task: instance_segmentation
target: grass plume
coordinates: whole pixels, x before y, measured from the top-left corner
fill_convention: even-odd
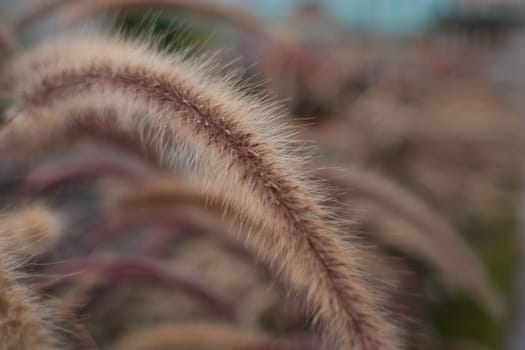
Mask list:
[[[7,350],[28,349],[37,349],[48,350],[57,349],[57,345],[53,336],[52,332],[49,328],[48,311],[38,303],[28,289],[17,282],[17,274],[12,270],[13,258],[6,254],[3,246],[0,256],[0,306],[0,344],[2,348]]]
[[[304,297],[326,334],[339,348],[368,349],[399,349],[400,342],[397,330],[382,312],[382,301],[365,277],[366,267],[358,244],[345,242],[338,224],[321,204],[324,199],[321,193],[304,175],[304,169],[292,151],[295,146],[286,141],[290,135],[279,134],[278,113],[272,104],[245,96],[227,80],[215,78],[204,70],[177,57],[169,57],[155,53],[145,47],[107,39],[92,40],[79,38],[59,45],[49,45],[49,57],[59,57],[34,72],[29,83],[20,90],[11,112],[11,122],[0,131],[0,152],[8,152],[15,143],[18,150],[32,150],[85,136],[113,140],[134,147],[153,162],[169,167],[174,167],[173,157],[177,154],[185,154],[183,161],[195,170],[192,178],[206,191],[217,191],[230,202],[245,208],[241,219],[250,218],[258,225],[246,232],[245,241],[263,259],[271,264],[296,293]]]
[[[0,236],[5,240],[4,244],[6,249],[14,254],[27,257],[31,257],[46,252],[58,238],[63,230],[63,218],[57,213],[46,207],[41,204],[31,204],[31,205],[9,211],[0,216]]]
[[[21,258],[10,253],[11,249],[2,236],[2,242],[0,246],[0,349],[7,350],[37,349],[42,350],[73,350],[88,349],[93,350],[98,348],[93,341],[74,319],[69,319],[66,313],[60,311],[60,307],[52,307],[51,303],[44,301],[41,297],[34,294],[30,287],[21,282],[22,276],[17,270],[22,264]]]

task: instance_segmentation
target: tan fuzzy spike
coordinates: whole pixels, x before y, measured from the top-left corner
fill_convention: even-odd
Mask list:
[[[28,349],[43,350],[74,350],[87,349],[94,350],[98,348],[89,335],[73,317],[69,317],[66,313],[61,312],[60,307],[52,308],[50,304],[33,294],[30,288],[19,282],[20,275],[15,271],[20,265],[20,258],[18,254],[11,253],[11,243],[7,244],[3,236],[0,240],[0,349],[5,350],[24,350]]]
[[[12,272],[6,263],[10,258],[2,254],[0,264],[0,304],[1,308],[0,327],[0,348],[7,350],[30,349],[37,349],[48,350],[55,349],[54,342],[50,333],[46,326],[45,316],[40,308],[34,305],[32,298],[26,290],[17,284]]]
[[[197,350],[202,349],[229,350],[296,350],[308,348],[303,345],[295,345],[289,341],[278,340],[266,335],[233,328],[228,325],[198,323],[196,324],[164,325],[138,332],[122,339],[113,346],[111,350],[135,350],[158,349],[174,349]]]
[[[63,220],[59,215],[48,208],[40,204],[35,204],[15,210],[0,215],[0,236],[7,246],[14,252],[22,256],[26,256],[31,257],[45,252],[56,240],[62,230]]]
[[[382,300],[368,282],[366,275],[367,266],[360,246],[342,239],[342,232],[329,211],[320,204],[325,200],[311,183],[293,151],[298,146],[290,144],[288,134],[278,134],[284,129],[276,120],[279,116],[272,105],[244,96],[227,82],[211,79],[211,74],[177,57],[171,58],[151,52],[145,48],[113,40],[77,39],[62,46],[52,46],[47,57],[59,57],[36,70],[28,85],[20,90],[11,114],[13,120],[0,131],[0,152],[10,152],[14,143],[19,151],[39,149],[85,137],[116,143],[135,149],[152,161],[170,168],[184,163],[191,179],[206,191],[216,191],[229,202],[243,208],[244,217],[255,223],[242,239],[263,259],[270,263],[296,293],[302,296],[331,340],[341,349],[399,349],[400,340],[396,329],[382,312]]]
[[[234,204],[228,205],[227,200],[218,193],[211,190],[203,191],[177,177],[170,176],[153,178],[142,184],[127,188],[111,188],[110,193],[106,200],[108,204],[107,210],[110,218],[125,218],[129,215],[131,224],[147,222],[154,218],[158,221],[166,222],[168,218],[174,220],[169,222],[187,223],[197,231],[213,233],[213,236],[219,237],[226,245],[234,250],[243,257],[253,262],[254,258],[252,252],[240,248],[235,240],[238,235],[239,228],[229,225],[243,215],[243,207],[238,207]],[[370,278],[374,278],[374,284],[388,297],[397,281],[393,276],[395,269],[391,269],[387,260],[370,252],[361,252],[367,255],[367,272]],[[244,224],[249,227],[254,224],[249,222],[251,218],[247,218]],[[263,264],[257,264],[266,271],[270,267]],[[223,231],[219,228],[226,225],[230,227]],[[228,212],[224,213],[224,208],[228,208]],[[218,216],[222,220],[217,220]]]
[[[385,224],[386,228],[375,232],[388,244],[423,260],[436,269],[441,276],[452,289],[461,289],[468,293],[489,311],[493,317],[500,319],[504,314],[505,307],[500,296],[491,282],[481,261],[456,230],[443,218],[429,208],[420,200],[408,192],[403,190],[393,183],[372,172],[360,170],[356,168],[347,168],[343,171],[325,170],[319,172],[320,176],[336,187],[338,193],[344,192],[345,199],[349,202],[352,214],[358,218],[375,223],[379,222]]]

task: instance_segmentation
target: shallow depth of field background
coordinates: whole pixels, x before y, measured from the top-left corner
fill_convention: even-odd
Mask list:
[[[456,229],[481,258],[496,288],[502,295],[507,306],[507,314],[500,320],[490,317],[482,305],[460,292],[450,293],[432,269],[416,257],[374,239],[369,240],[399,265],[392,269],[401,274],[400,309],[414,321],[414,348],[456,349],[525,350],[525,196],[522,192],[522,138],[525,133],[525,6],[518,1],[464,0],[315,0],[217,1],[229,6],[239,6],[253,13],[274,32],[292,43],[283,49],[223,23],[183,13],[161,12],[106,14],[82,23],[67,26],[47,18],[22,36],[22,42],[27,46],[56,32],[102,29],[116,32],[118,27],[131,37],[159,34],[165,47],[210,52],[221,50],[217,57],[225,63],[232,62],[228,69],[241,68],[254,93],[267,89],[289,112],[292,122],[301,125],[300,138],[314,147],[314,160],[322,166],[356,167],[380,174],[421,200]],[[283,317],[278,295],[263,278],[255,278],[252,267],[243,266],[224,251],[218,252],[210,242],[185,238],[169,246],[164,256],[187,263],[215,282],[248,309],[261,328],[280,335],[297,334],[304,321]],[[140,283],[132,288],[123,287],[89,304],[81,318],[95,337],[105,340],[145,326],[173,321],[173,310],[177,310],[177,321],[210,316],[204,311],[193,312],[188,296],[171,297],[166,289]],[[90,201],[91,181],[68,185],[39,195],[69,213],[71,229],[90,231],[95,221],[90,215],[97,210]],[[354,229],[367,236],[370,231],[412,229],[385,214],[357,215]],[[104,249],[120,252],[134,251],[143,231],[167,228],[137,227],[112,242]],[[1,12],[5,16],[31,1],[3,0]],[[81,251],[71,240],[52,260],[65,259]],[[93,283],[97,276],[88,276],[81,284]],[[57,296],[72,295],[63,290],[56,290]],[[79,186],[80,196],[72,195]],[[357,211],[374,210],[365,206]]]

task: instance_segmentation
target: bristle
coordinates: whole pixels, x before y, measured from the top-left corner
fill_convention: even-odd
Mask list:
[[[196,67],[176,57],[169,58],[152,52],[145,48],[112,40],[77,39],[56,51],[53,45],[47,57],[59,57],[36,71],[27,85],[19,90],[19,96],[11,111],[12,121],[1,130],[0,149],[3,153],[14,150],[11,145],[16,144],[19,151],[40,148],[82,136],[101,137],[134,147],[152,161],[173,168],[175,156],[183,154],[183,161],[194,170],[192,179],[206,190],[217,191],[229,202],[244,208],[244,213],[261,229],[246,233],[246,243],[274,267],[298,294],[305,296],[308,305],[331,340],[341,348],[368,349],[398,349],[400,342],[396,329],[382,312],[382,302],[364,276],[366,268],[360,246],[355,242],[347,243],[328,210],[320,204],[324,199],[318,190],[306,179],[307,175],[285,134],[278,133],[283,129],[274,114],[275,109],[230,88],[228,84],[209,78],[203,67]]]

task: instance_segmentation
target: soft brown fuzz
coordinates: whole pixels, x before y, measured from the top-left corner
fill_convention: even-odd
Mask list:
[[[86,136],[121,142],[128,147],[134,147],[152,161],[172,168],[181,163],[191,170],[191,179],[206,191],[216,191],[228,201],[244,209],[242,220],[248,218],[257,225],[248,229],[243,240],[263,259],[270,263],[296,293],[302,296],[329,338],[339,349],[399,349],[400,343],[397,330],[382,312],[382,301],[366,279],[367,266],[360,245],[340,238],[343,234],[329,211],[322,206],[323,196],[306,178],[307,174],[294,154],[289,135],[279,133],[284,129],[275,119],[279,117],[273,105],[256,99],[246,97],[227,80],[219,79],[177,56],[169,57],[155,53],[145,47],[113,40],[94,40],[78,38],[58,45],[50,45],[27,55],[27,66],[20,59],[20,71],[30,78],[27,84],[21,84],[15,95],[15,104],[10,112],[12,121],[0,131],[0,152],[8,152],[15,143],[18,150],[32,150]]]
[[[63,225],[62,218],[57,213],[46,207],[40,204],[32,204],[32,205],[10,211],[0,215],[0,237],[5,240],[5,244],[12,254],[16,254],[21,256],[30,257],[43,253],[50,248],[60,234]]]
[[[5,350],[94,350],[98,348],[91,337],[74,317],[63,310],[62,306],[57,303],[47,300],[35,294],[31,287],[24,284],[21,274],[16,271],[24,264],[20,256],[12,254],[10,247],[2,236],[0,244],[0,349]]]
[[[31,294],[28,288],[19,283],[17,274],[14,270],[14,266],[19,266],[19,259],[7,253],[5,241],[2,241],[0,248],[0,348],[4,350],[24,350],[29,349],[48,350],[65,349],[59,347],[51,329],[53,324],[49,310]]]

